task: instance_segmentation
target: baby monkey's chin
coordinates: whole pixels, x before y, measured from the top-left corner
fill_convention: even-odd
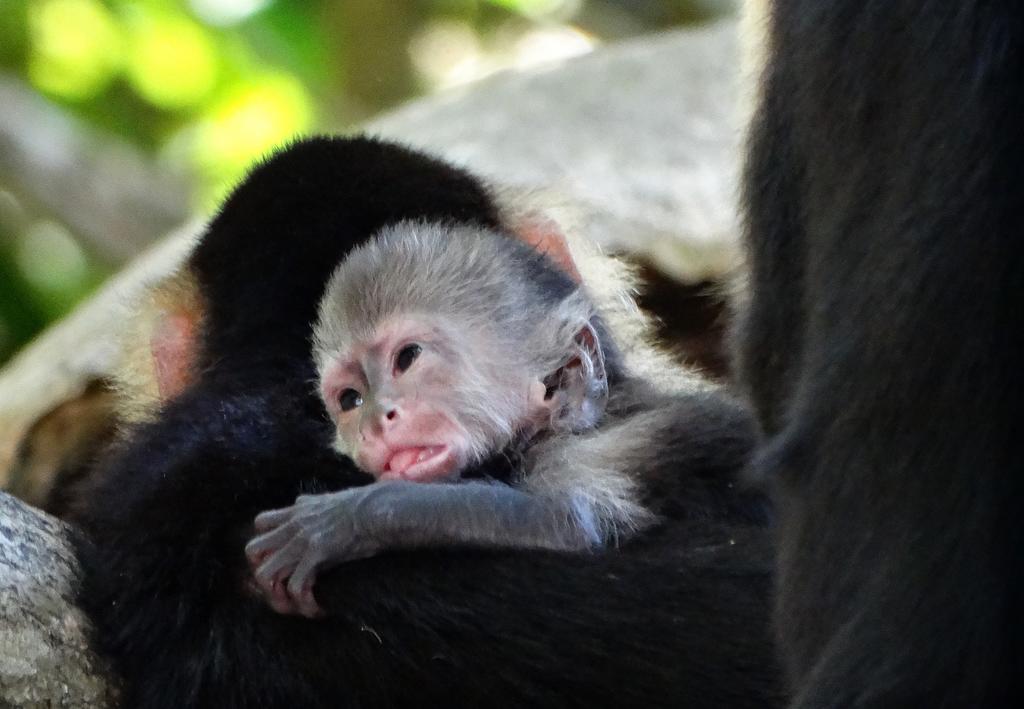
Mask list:
[[[413,446],[393,450],[377,479],[384,480],[404,480],[416,482],[434,482],[456,478],[461,467],[458,457],[448,445]]]

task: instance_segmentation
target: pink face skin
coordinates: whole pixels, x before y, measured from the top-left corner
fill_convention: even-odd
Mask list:
[[[334,358],[324,369],[321,382],[321,394],[336,425],[339,450],[350,456],[360,468],[380,480],[400,479],[421,482],[432,482],[456,477],[469,462],[471,445],[469,432],[453,416],[452,407],[445,405],[453,399],[452,392],[458,385],[456,367],[444,353],[445,336],[422,323],[400,321],[383,324],[368,342],[358,344]]]

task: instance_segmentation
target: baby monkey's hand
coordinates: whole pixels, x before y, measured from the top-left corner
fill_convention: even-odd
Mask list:
[[[322,612],[314,597],[313,588],[318,570],[341,563],[373,556],[386,548],[393,507],[389,502],[392,489],[405,486],[398,482],[387,482],[332,493],[299,496],[293,506],[261,513],[255,520],[256,536],[247,544],[245,552],[252,568],[255,582],[274,610],[287,614],[299,614],[311,618],[321,616]]]

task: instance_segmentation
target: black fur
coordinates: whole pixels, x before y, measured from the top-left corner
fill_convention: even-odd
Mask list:
[[[330,425],[315,395],[307,340],[320,288],[344,253],[384,223],[418,215],[493,224],[496,212],[477,182],[450,167],[389,144],[337,139],[300,143],[258,168],[215,219],[192,260],[210,309],[205,367],[197,384],[165,408],[157,422],[140,427],[103,466],[77,520],[85,532],[77,544],[84,570],[79,600],[95,625],[94,641],[125,679],[125,707],[212,707],[581,706],[766,707],[780,701],[768,627],[769,552],[764,528],[738,507],[730,483],[751,450],[753,427],[743,410],[709,398],[684,435],[695,444],[665,455],[665,496],[671,496],[671,523],[622,550],[594,556],[532,552],[432,551],[389,555],[336,568],[319,577],[316,596],[329,617],[314,621],[277,615],[250,592],[243,550],[257,512],[290,504],[300,491],[328,490],[365,483],[367,478],[329,452]]]
[[[250,349],[309,355],[309,335],[323,287],[343,254],[385,225],[404,218],[472,223],[500,229],[498,210],[480,182],[468,174],[434,158],[392,144],[367,138],[341,139],[323,137],[300,141],[253,170],[229,198],[208,228],[190,261],[207,303],[206,361],[233,356]]]
[[[757,408],[766,438],[758,457],[758,471],[776,486],[779,518],[779,590],[775,622],[798,707],[996,707],[1024,694],[1021,603],[1024,405],[1024,187],[1024,8],[1014,0],[948,2],[779,0],[775,3],[765,97],[754,128],[745,190],[753,274],[750,307],[741,325],[740,372]]]

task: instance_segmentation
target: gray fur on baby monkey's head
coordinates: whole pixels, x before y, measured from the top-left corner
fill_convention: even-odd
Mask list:
[[[450,330],[454,339],[485,337],[508,366],[528,368],[549,379],[565,399],[557,424],[575,430],[592,427],[603,411],[607,390],[601,328],[593,303],[581,285],[541,253],[508,234],[473,226],[407,221],[389,226],[352,252],[337,268],[327,287],[314,333],[315,355],[321,370],[331,358],[356,342],[367,341],[382,324],[397,318],[422,319],[433,327]]]

